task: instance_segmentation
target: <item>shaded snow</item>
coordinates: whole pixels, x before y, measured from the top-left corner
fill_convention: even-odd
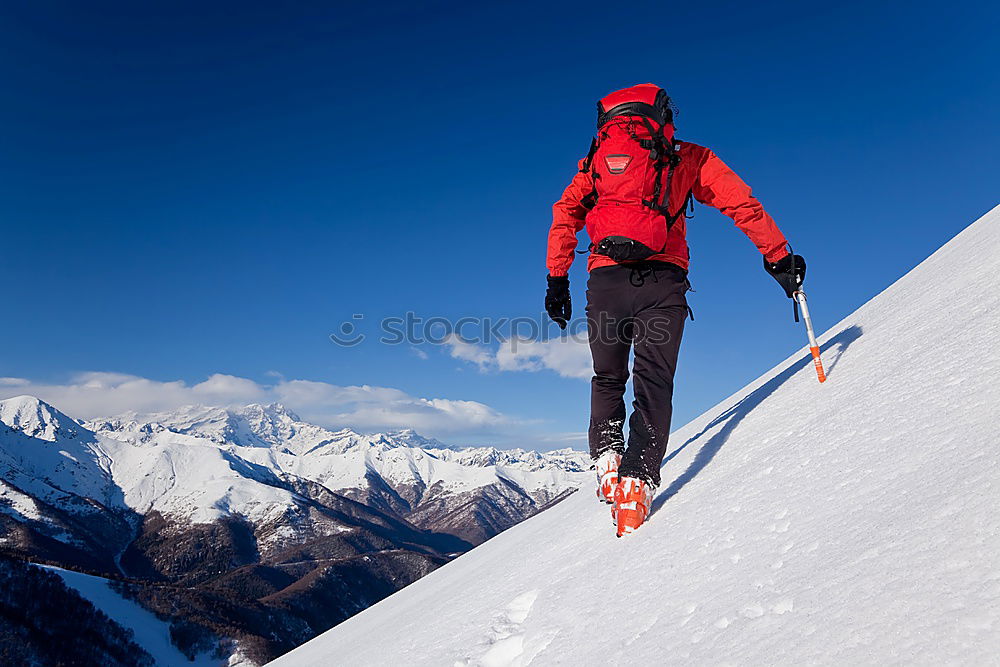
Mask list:
[[[47,522],[47,518],[40,509],[36,500],[0,480],[0,513],[23,517],[33,521]]]
[[[505,532],[273,663],[280,667],[339,664],[471,665],[584,664],[997,664],[1000,653],[1000,446],[996,430],[1000,410],[1000,207],[978,221],[893,285],[821,337],[829,380],[820,386],[804,349],[673,434],[651,520],[634,535],[616,540],[607,508],[582,492]]]

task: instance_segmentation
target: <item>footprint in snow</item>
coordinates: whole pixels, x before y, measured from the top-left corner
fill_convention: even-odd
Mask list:
[[[457,662],[455,667],[523,667],[530,664],[533,659],[548,646],[558,631],[546,631],[534,637],[527,637],[523,626],[539,594],[539,590],[530,590],[518,596],[508,603],[504,609],[495,615],[485,638],[487,647],[484,653],[478,657]]]

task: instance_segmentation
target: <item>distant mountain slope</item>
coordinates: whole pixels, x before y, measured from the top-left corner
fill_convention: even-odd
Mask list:
[[[102,613],[130,633],[133,641],[151,656],[157,667],[207,667],[220,664],[220,660],[204,654],[189,658],[170,642],[170,624],[162,621],[136,603],[126,599],[112,589],[110,581],[101,578],[71,571],[48,567],[48,571],[60,577],[66,585],[92,604]]]
[[[585,492],[517,526],[273,663],[278,667],[328,664],[329,655],[343,664],[472,665],[579,664],[997,664],[1000,648],[1000,451],[996,428],[1000,411],[1000,207],[986,215],[881,294],[836,325],[821,339],[830,379],[820,386],[803,350],[674,434],[651,521],[634,535],[615,539],[607,510]]]
[[[21,561],[0,555],[0,665],[56,665],[61,664],[142,667],[154,664],[153,657],[137,644],[131,631],[124,628],[70,588],[55,574]]]
[[[411,431],[366,435],[347,430],[332,431],[304,422],[280,405],[253,405],[229,409],[197,406],[155,415],[130,414],[81,424],[34,397],[24,396],[0,401],[0,552],[107,576],[129,578],[133,596],[151,608],[202,628],[188,632],[194,644],[208,642],[207,635],[242,637],[244,653],[259,661],[288,649],[424,575],[459,554],[565,497],[589,476],[587,455],[569,450],[544,454],[521,450],[502,451],[491,448],[450,448]]]

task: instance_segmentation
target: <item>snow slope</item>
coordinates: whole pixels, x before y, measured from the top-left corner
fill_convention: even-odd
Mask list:
[[[152,613],[146,610],[136,603],[124,598],[113,590],[106,579],[49,566],[41,566],[60,576],[67,586],[74,589],[115,622],[134,633],[134,641],[154,657],[158,667],[191,666],[215,667],[222,664],[221,660],[202,655],[192,662],[171,643],[169,633],[169,623],[160,620]]]
[[[616,540],[607,509],[583,492],[520,524],[276,661],[279,667],[338,664],[479,665],[571,664],[1000,664],[1000,443],[996,432],[1000,404],[1000,211],[999,207],[977,221],[899,281],[830,330],[821,340],[830,380],[819,385],[804,349],[674,434],[651,521],[634,535]]]

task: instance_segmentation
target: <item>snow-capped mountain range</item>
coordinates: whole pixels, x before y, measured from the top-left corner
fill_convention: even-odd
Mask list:
[[[183,584],[187,590],[203,590],[207,598],[191,603],[194,615],[220,603],[207,601],[221,589],[244,597],[221,620],[211,615],[201,624],[219,634],[234,625],[259,624],[257,655],[272,657],[340,621],[516,523],[567,496],[591,476],[589,456],[571,449],[545,453],[487,447],[454,448],[408,430],[368,435],[307,424],[281,405],[252,405],[236,408],[194,406],[167,413],[135,414],[79,422],[33,396],[21,396],[0,401],[0,553],[139,581]],[[150,594],[150,605],[161,603],[174,614],[176,605]],[[327,600],[316,609],[302,602],[314,595]],[[266,629],[275,623],[285,623],[287,632],[279,635]],[[256,609],[253,619],[243,619],[244,607]]]
[[[304,422],[282,405],[251,405],[236,409],[195,406],[168,413],[141,415],[132,413],[113,418],[88,421],[83,425],[101,439],[113,462],[110,472],[123,488],[126,505],[142,514],[152,511],[202,524],[228,516],[239,516],[259,522],[296,504],[288,492],[271,485],[272,475],[282,481],[296,478],[318,483],[330,491],[356,498],[369,495],[382,482],[408,498],[409,510],[432,499],[459,495],[492,485],[510,484],[543,503],[578,485],[590,462],[583,453],[568,449],[544,454],[523,450],[501,451],[491,447],[451,448],[409,430],[365,435],[346,429],[334,431]]]
[[[37,501],[59,508],[101,508],[144,515],[154,511],[169,519],[200,525],[226,518],[239,518],[257,524],[275,519],[303,506],[290,482],[314,482],[329,491],[409,515],[427,503],[458,499],[487,487],[510,488],[541,506],[578,486],[591,462],[581,451],[563,450],[546,453],[524,450],[500,450],[490,447],[452,448],[409,430],[365,435],[346,429],[332,431],[303,421],[282,405],[250,405],[240,408],[192,406],[172,412],[140,415],[135,413],[79,423],[35,397],[23,396],[0,401],[0,420],[5,428],[0,435],[0,511],[14,517],[40,519],[49,536],[66,540],[66,529],[56,520],[45,520],[45,510]]]

